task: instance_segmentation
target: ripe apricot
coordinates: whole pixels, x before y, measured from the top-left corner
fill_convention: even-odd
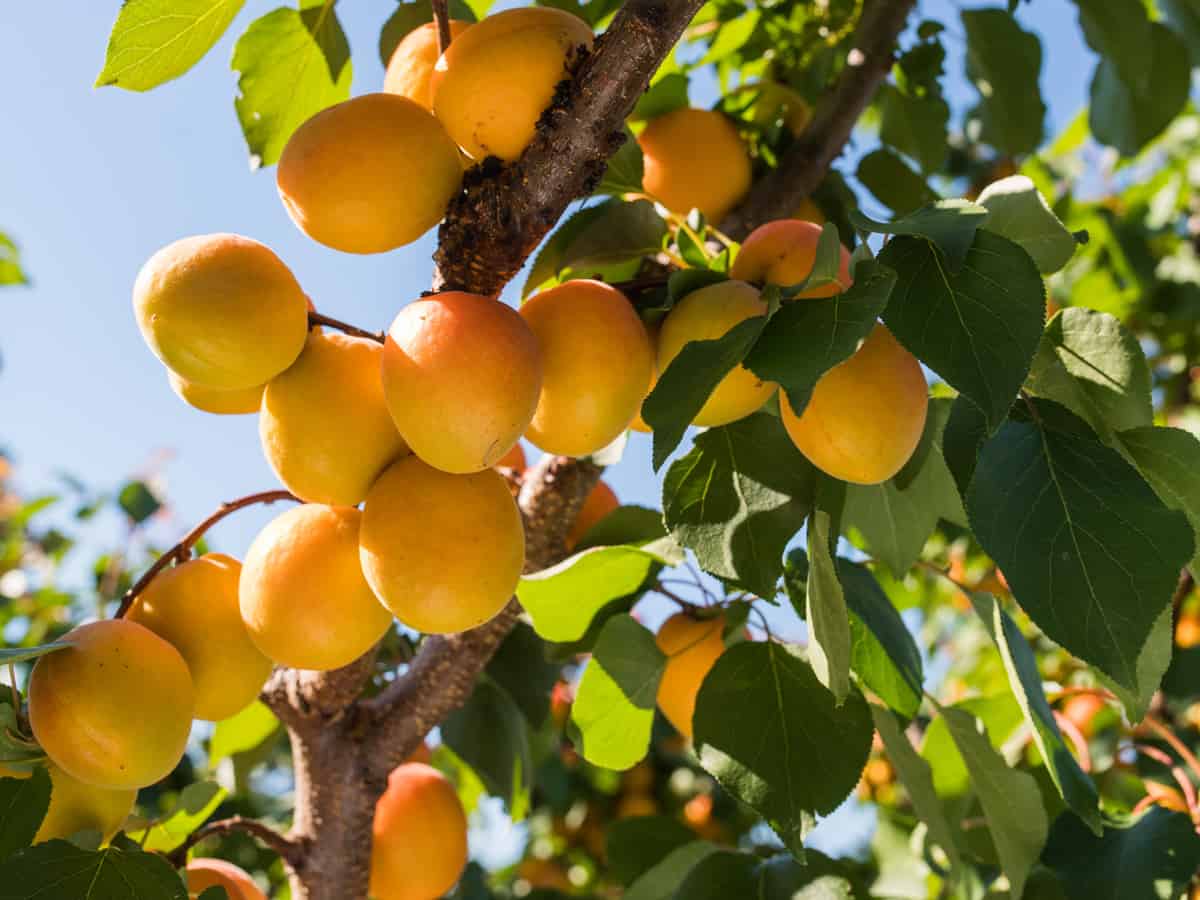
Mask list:
[[[420,763],[405,763],[391,772],[387,788],[377,802],[374,819],[369,893],[378,900],[426,900],[443,895],[455,884],[467,862],[467,821],[462,805],[452,784],[436,769]]]
[[[137,790],[133,788],[110,790],[83,783],[53,764],[48,764],[47,771],[51,780],[51,793],[49,807],[34,839],[34,843],[67,838],[81,831],[100,832],[102,842],[108,842],[121,827],[132,811],[136,800]]]
[[[34,735],[52,762],[81,782],[114,790],[145,787],[167,776],[183,756],[193,714],[194,690],[189,670],[179,650],[137,622],[121,619],[92,622],[75,628],[61,639],[71,646],[39,658],[29,682],[29,716]]]
[[[644,155],[643,185],[646,192],[674,212],[685,215],[693,208],[700,210],[709,222],[717,224],[739,203],[750,189],[752,177],[749,154],[733,123],[720,112],[689,108],[676,110],[652,119],[637,138]]]
[[[544,371],[540,397],[525,437],[547,453],[582,456],[598,451],[619,437],[627,428],[639,410],[654,374],[654,351],[645,327],[630,302],[619,290],[600,281],[573,280],[534,295],[521,307],[521,314],[534,333],[542,351]]]
[[[726,281],[707,286],[685,296],[667,315],[660,330],[658,346],[658,369],[663,373],[688,342],[717,339],[748,318],[766,315],[767,306],[757,289],[743,281]],[[719,426],[740,419],[760,408],[777,389],[776,383],[764,381],[740,364],[724,377],[693,420],[694,425]]]
[[[194,689],[196,718],[218,722],[237,713],[255,699],[271,671],[272,663],[251,641],[240,614],[238,591],[241,563],[227,555],[211,553],[160,572],[135,602],[126,617],[147,627],[179,650],[191,673]]]
[[[1095,735],[1098,730],[1096,720],[1097,716],[1105,709],[1106,704],[1102,697],[1095,694],[1086,693],[1071,696],[1064,704],[1061,711],[1063,716],[1075,725],[1083,736],[1089,739]]]
[[[310,335],[298,361],[266,386],[259,423],[260,439],[268,463],[289,491],[308,502],[350,506],[361,503],[374,479],[393,460],[409,452],[389,414],[379,374],[384,348],[373,340],[334,333]]]
[[[1175,644],[1182,649],[1189,649],[1200,645],[1200,615],[1195,612],[1188,612],[1180,615],[1175,628]]]
[[[391,615],[379,604],[364,578],[358,562],[358,545],[362,515],[356,508],[305,504],[279,515],[256,536],[246,555],[239,583],[240,612],[252,640],[265,655],[281,665],[313,670],[327,670],[350,664],[381,639],[391,624]]]
[[[440,55],[438,47],[438,31],[436,23],[429,22],[410,31],[397,45],[388,62],[383,83],[384,92],[406,97],[428,110],[433,111],[433,98],[432,79],[434,67]],[[459,38],[473,23],[452,19],[449,24],[452,41]]]
[[[239,867],[224,860],[213,858],[193,858],[187,864],[185,871],[189,896],[196,897],[209,887],[223,887],[230,900],[268,900],[250,875]]]
[[[579,48],[590,48],[594,37],[590,26],[572,14],[550,7],[525,7],[498,12],[475,25],[453,41],[435,64],[433,76],[433,110],[450,135],[476,161],[492,155],[509,162],[518,158],[535,135],[536,123],[552,101],[557,84],[569,76],[568,64]]]
[[[420,104],[395,94],[375,93],[350,99],[317,113],[294,132],[280,157],[277,173],[277,188],[290,217],[300,230],[320,243],[345,252],[363,254],[385,252],[415,241],[442,219],[448,202],[459,190],[463,171],[457,150],[440,123]]]
[[[786,399],[780,404],[782,421],[794,444],[814,465],[835,478],[858,484],[878,484],[895,475],[915,451],[925,425],[928,403],[928,388],[918,360],[896,341],[885,325],[878,323],[853,355],[820,377],[802,414],[798,416]]]
[[[783,286],[795,285],[804,280],[812,270],[822,229],[815,223],[798,219],[785,219],[768,223],[756,229],[744,241],[731,269],[732,277],[746,281],[771,283]],[[840,264],[836,282],[812,288],[798,295],[799,298],[833,296],[848,288],[852,282],[849,270],[850,255],[843,245],[840,249]]]
[[[522,447],[519,443],[515,443],[494,465],[499,468],[511,468],[518,472],[524,471],[526,464],[526,458]]]
[[[520,513],[504,478],[492,469],[466,475],[452,475],[433,468],[414,456],[394,462],[374,484],[365,501],[360,542],[362,571],[379,600],[403,623],[425,633],[456,633],[481,624],[496,615],[513,595],[524,564],[524,534]]]
[[[233,415],[254,413],[259,411],[264,385],[258,385],[247,388],[232,390],[215,389],[189,382],[168,369],[168,380],[173,392],[191,406],[202,411],[222,415]]]
[[[382,377],[384,397],[396,427],[414,453],[431,466],[452,473],[478,472],[496,464],[518,441],[534,413],[542,380],[542,357],[534,334],[515,310],[496,299],[462,292],[446,292],[415,301],[402,309],[391,326],[383,352]]]
[[[301,352],[307,330],[307,299],[288,267],[268,248],[259,242],[233,234],[214,234],[184,238],[157,251],[140,270],[133,291],[134,312],[142,335],[156,356],[170,369],[190,383],[214,389],[237,390],[260,386],[288,367]]]
[[[618,498],[607,483],[600,480],[586,498],[565,540],[567,550],[573,549],[582,537],[597,523],[620,505]]]
[[[724,617],[720,616],[709,619],[699,620],[681,612],[667,619],[660,628],[656,638],[657,646],[668,658],[657,693],[657,703],[666,718],[681,734],[690,739],[693,735],[692,722],[697,696],[704,679],[725,649],[723,638]]]

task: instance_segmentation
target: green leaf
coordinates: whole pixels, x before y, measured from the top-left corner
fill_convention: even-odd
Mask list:
[[[623,505],[612,511],[587,530],[577,543],[575,549],[579,551],[597,546],[633,545],[642,546],[667,536],[661,512],[657,510],[635,505]]]
[[[28,279],[21,267],[19,250],[15,242],[4,233],[0,231],[0,285],[20,285],[28,283]]]
[[[37,767],[29,777],[24,779],[0,778],[0,863],[29,846],[37,833],[48,810],[51,793],[51,782],[45,767]]]
[[[921,703],[924,677],[921,653],[899,614],[869,569],[840,557],[837,561],[838,573],[849,609],[852,640],[852,668],[870,690],[897,712],[910,720],[915,715]]]
[[[1200,443],[1194,435],[1181,429],[1146,425],[1121,432],[1117,437],[1120,446],[1164,504],[1185,514],[1191,526],[1196,549],[1189,563],[1194,573],[1200,573]]]
[[[1029,773],[1010,769],[1002,757],[993,747],[981,722],[962,708],[939,708],[942,716],[970,774],[971,783],[980,801],[1001,865],[1011,884],[1013,897],[1020,897],[1027,877],[1045,843],[1049,826],[1036,781]]]
[[[916,172],[895,154],[886,148],[880,148],[865,155],[859,162],[856,173],[858,180],[882,203],[898,215],[905,215],[938,199],[937,195]]]
[[[720,849],[716,845],[702,841],[695,841],[679,847],[672,851],[659,862],[639,877],[624,894],[622,900],[669,900],[674,897],[676,889],[690,871],[703,860]]]
[[[835,809],[854,787],[867,760],[874,728],[865,700],[854,690],[839,708],[808,665],[775,642],[734,644],[719,658],[701,686],[694,716],[695,740],[700,749],[700,762],[729,792],[762,816],[794,854],[803,855],[803,839],[816,814],[826,814]]]
[[[979,194],[978,203],[988,209],[990,214],[984,227],[1005,237],[1022,247],[1030,256],[1043,274],[1050,274],[1061,270],[1073,256],[1076,246],[1076,239],[1053,211],[1032,180],[1023,175],[1014,175],[991,183]]]
[[[896,281],[894,272],[871,261],[864,261],[856,268],[854,284],[848,290],[827,298],[810,298],[784,303],[767,324],[745,360],[745,365],[760,378],[779,383],[793,409],[799,415],[807,405],[813,389],[822,375],[852,355],[874,327],[880,314],[886,306]]]
[[[945,717],[934,717],[925,730],[919,755],[930,765],[934,788],[938,796],[944,800],[969,796],[971,787],[970,773],[963,758],[954,741]],[[955,705],[983,723],[993,748],[1000,751],[1006,747],[1007,743],[1024,725],[1023,713],[1011,693],[1007,692],[960,701]]]
[[[0,648],[0,666],[3,666],[30,661],[53,652],[68,648],[72,646],[71,642],[59,640],[48,644],[30,647]]]
[[[596,613],[608,602],[637,591],[657,564],[673,565],[680,561],[678,550],[669,539],[642,547],[630,546],[594,547],[577,554],[550,568],[522,577],[517,589],[518,599],[531,618],[535,631],[546,640],[563,642],[576,640],[582,637]]]
[[[520,821],[529,809],[529,796],[533,775],[528,730],[522,713],[508,693],[484,675],[477,683],[465,705],[448,716],[441,725],[442,739],[455,754],[477,774],[490,794],[503,800],[512,819]]]
[[[518,622],[502,643],[487,665],[486,672],[512,697],[533,729],[541,728],[548,714],[551,692],[559,676],[560,666],[547,661],[544,642],[525,622]]]
[[[47,900],[148,900],[187,900],[188,892],[174,868],[161,855],[143,852],[131,841],[119,837],[107,847],[96,851],[83,850],[64,840],[48,841],[24,850],[0,864],[0,900],[29,900],[34,897]]]
[[[134,524],[140,524],[162,508],[162,503],[146,483],[142,481],[129,481],[120,489],[117,500],[120,507]]]
[[[689,80],[687,75],[677,71],[668,73],[654,79],[647,90],[639,98],[630,118],[636,121],[648,120],[675,110],[688,106],[689,100],[688,96]]]
[[[1038,421],[1006,423],[982,449],[966,501],[971,524],[981,545],[1004,571],[1018,602],[1044,632],[1070,652],[1098,667],[1127,688],[1137,685],[1137,657],[1163,607],[1170,602],[1180,569],[1193,555],[1191,527],[1181,513],[1167,509],[1141,477],[1118,453],[1100,443],[1084,423],[1060,405],[1039,399],[1031,402]]]
[[[198,782],[187,786],[181,793],[175,809],[165,818],[149,825],[146,829],[130,832],[129,837],[147,850],[167,853],[180,847],[189,835],[208,819],[227,796],[227,792],[214,782]]]
[[[418,2],[401,2],[385,22],[380,33],[378,47],[381,61],[386,68],[398,44],[411,32],[417,28],[433,20],[432,6],[428,0],[418,0]],[[478,17],[472,7],[462,0],[449,0],[449,12],[451,19],[470,22],[476,22]]]
[[[791,442],[778,418],[762,412],[731,424],[709,430],[697,436],[693,449],[669,468],[663,482],[664,519],[669,530],[678,543],[694,552],[701,567],[709,573],[743,586],[768,600],[776,594],[776,584],[782,572],[782,550],[802,526],[811,506],[816,471]]]
[[[896,271],[898,279],[883,318],[897,339],[910,351],[985,412],[991,429],[1003,421],[1027,374],[1042,334],[1045,310],[1045,286],[1031,258],[1020,247],[1000,235],[979,230],[959,272],[949,271],[930,243],[909,237],[893,238],[878,259]]]
[[[606,846],[609,874],[623,885],[628,887],[675,850],[693,842],[693,832],[673,817],[661,816],[640,816],[615,820],[608,828]]]
[[[1070,808],[1098,834],[1101,827],[1098,792],[1091,779],[1081,768],[1065,742],[1043,691],[1041,676],[1034,653],[1015,622],[1004,611],[995,597],[988,593],[974,592],[970,596],[975,609],[1000,653],[1015,699],[1021,708],[1035,743],[1059,792]]]
[[[95,87],[112,85],[134,91],[146,91],[183,74],[198,62],[220,38],[244,5],[244,0],[125,0],[110,34],[103,67],[96,80]]]
[[[604,176],[593,193],[619,195],[630,193],[639,193],[643,191],[644,157],[640,145],[630,131],[626,127],[624,144],[607,160]]]
[[[1060,403],[1082,418],[1108,443],[1112,443],[1114,432],[1153,425],[1151,373],[1137,338],[1113,316],[1082,307],[1069,307],[1056,314],[1047,325],[1029,373],[1027,387],[1032,393]]]
[[[1168,25],[1183,38],[1191,51],[1193,67],[1200,65],[1200,2],[1196,0],[1157,0],[1157,5]]]
[[[212,886],[204,890],[197,896],[197,900],[230,900],[229,895],[225,888],[221,886]]]
[[[783,855],[765,859],[749,853],[724,850],[707,856],[689,872],[675,892],[675,900],[728,900],[732,898],[754,898],[758,900],[852,900],[856,895],[853,886],[833,860],[814,850],[806,850],[804,863]]]
[[[942,436],[942,453],[960,494],[965,497],[973,477],[979,451],[989,435],[987,420],[982,410],[964,396],[960,395],[954,399]]]
[[[1172,614],[1173,608],[1169,605],[1164,608],[1155,621],[1149,636],[1143,644],[1139,652],[1136,665],[1136,684],[1128,688],[1114,681],[1102,672],[1097,673],[1102,681],[1117,697],[1125,709],[1127,719],[1131,722],[1140,722],[1144,719],[1160,688],[1171,662],[1174,648],[1174,624]]]
[[[352,75],[348,44],[331,2],[312,7],[311,0],[305,0],[304,9],[279,8],[254,21],[236,43],[231,68],[238,72],[239,95],[235,100],[235,107],[251,156],[252,165],[270,165],[276,163],[291,134],[314,114],[349,97]]]
[[[880,136],[882,141],[916,161],[925,173],[935,172],[942,167],[948,154],[947,130],[949,108],[945,100],[936,96],[912,96],[885,82],[877,97],[881,114]]]
[[[961,269],[973,244],[977,232],[988,216],[988,211],[983,207],[966,200],[953,199],[938,201],[887,223],[874,220],[857,210],[850,211],[849,216],[855,227],[868,232],[922,238],[932,242],[943,254],[951,272],[956,273]]]
[[[1064,813],[1054,823],[1043,856],[1044,863],[1056,871],[1070,900],[1156,900],[1164,896],[1177,897],[1200,864],[1200,839],[1188,817],[1157,806],[1152,806],[1140,819],[1122,827],[1107,827],[1099,838],[1090,832],[1073,816]],[[1174,886],[1174,891],[1163,892],[1164,884]]]
[[[25,735],[9,697],[0,702],[0,760],[7,766],[17,766],[24,769],[45,760],[45,753],[35,741]]]
[[[591,763],[608,769],[627,770],[644,758],[649,748],[658,686],[668,660],[658,648],[653,634],[629,615],[619,615],[610,620],[602,631],[580,681],[571,713],[572,720],[579,730],[581,754]]]
[[[277,732],[281,726],[278,720],[268,707],[259,700],[255,700],[235,715],[216,723],[209,744],[209,770],[214,770],[221,761],[236,754],[253,750]]]
[[[851,631],[846,601],[831,552],[831,544],[836,545],[837,529],[831,522],[840,515],[843,497],[838,497],[838,509],[828,509],[822,499],[824,492],[818,488],[813,510],[808,519],[807,537],[809,568],[806,589],[805,619],[809,627],[808,659],[818,678],[832,693],[837,704],[841,705],[850,693]]]
[[[980,93],[980,103],[971,113],[982,125],[980,138],[1006,154],[1015,156],[1034,152],[1041,143],[1046,112],[1039,85],[1042,62],[1041,43],[1036,35],[1021,28],[1012,16],[997,8],[962,10],[961,17],[967,37],[966,75]]]

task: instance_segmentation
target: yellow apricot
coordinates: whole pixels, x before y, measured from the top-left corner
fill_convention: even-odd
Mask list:
[[[582,19],[561,10],[547,7],[524,7],[500,12],[471,27],[450,44],[433,68],[433,110],[452,138],[476,161],[492,155],[508,162],[517,159],[534,137],[538,120],[552,101],[557,84],[569,76],[568,64],[579,48],[591,48],[593,31]]]
[[[645,328],[629,300],[618,290],[600,281],[576,279],[534,295],[520,309],[542,349],[544,371],[540,397],[526,437],[545,452],[582,457],[602,449],[622,434],[637,414],[654,374],[654,350]]]
[[[565,540],[566,549],[571,550],[590,529],[611,512],[621,505],[611,486],[600,480],[586,498]]]
[[[239,583],[240,612],[252,640],[263,653],[280,665],[320,671],[343,667],[363,655],[384,636],[391,624],[391,615],[379,604],[364,578],[357,557],[362,514],[355,508],[307,504],[291,509],[275,518],[256,536],[246,555]]]
[[[383,352],[382,380],[384,396],[395,425],[413,452],[428,464],[447,472],[463,474],[480,471],[496,464],[518,440],[533,416],[542,382],[542,359],[536,338],[521,316],[512,308],[493,298],[451,291],[420,299],[403,308],[391,326]]]
[[[717,224],[739,203],[750,189],[752,176],[749,154],[733,123],[720,112],[690,108],[675,110],[651,120],[637,138],[644,155],[644,190],[677,214],[686,214],[693,208],[700,210],[709,222]]]
[[[492,469],[465,475],[452,475],[429,466],[414,456],[398,460],[375,482],[365,502],[360,540],[361,569],[379,600],[405,625],[426,633],[456,633],[486,622],[502,609],[514,592],[524,564],[524,537],[521,516],[504,478]]]
[[[466,815],[453,785],[438,770],[421,763],[406,763],[396,768],[389,777],[387,788],[377,802],[374,819],[369,894],[377,900],[426,900],[443,895],[452,888],[466,865],[468,852]]]
[[[798,135],[804,131],[812,117],[812,108],[800,94],[787,86],[773,81],[761,81],[741,86],[735,90],[733,95],[745,94],[754,98],[746,111],[748,119],[758,125],[769,126],[780,120],[793,135]]]
[[[194,858],[187,863],[185,871],[189,896],[196,897],[209,887],[223,887],[230,900],[267,900],[266,896],[248,873],[232,863],[217,858]]]
[[[659,325],[647,325],[647,333],[655,352],[654,369],[647,395],[652,392],[657,383],[660,372],[658,368],[657,351],[660,329]],[[643,433],[652,433],[653,429],[645,422],[640,408],[628,428]]]
[[[383,92],[404,96],[432,112],[433,106],[432,78],[434,67],[440,55],[438,48],[438,31],[436,23],[430,22],[411,30],[397,45],[388,62],[383,83]],[[458,39],[472,25],[468,21],[450,20],[451,40]]]
[[[731,276],[737,279],[788,286],[798,284],[810,275],[815,261],[818,243],[822,233],[821,227],[813,222],[796,219],[785,219],[771,222],[757,228],[744,241],[731,268]],[[851,254],[841,245],[839,269],[836,282],[809,289],[797,296],[801,298],[830,297],[842,292],[852,284],[849,268]]]
[[[692,722],[698,693],[706,676],[725,649],[723,637],[724,616],[699,620],[681,612],[667,619],[660,628],[656,637],[658,647],[668,659],[657,691],[657,704],[664,715],[679,733],[690,739],[693,735]]]
[[[231,415],[255,413],[259,411],[265,385],[259,385],[233,390],[216,389],[188,382],[174,372],[167,370],[169,383],[173,391],[187,403],[197,409],[214,414]]]
[[[325,245],[349,253],[367,254],[388,251],[415,241],[442,219],[448,202],[458,192],[463,172],[457,151],[441,124],[420,104],[395,94],[373,93],[342,102],[317,113],[296,130],[285,147],[278,164],[277,179],[278,192],[293,222],[308,236]]]
[[[878,484],[893,477],[911,456],[920,439],[927,415],[928,389],[918,360],[898,343],[884,324],[876,324],[869,336],[852,356],[823,375],[819,380],[803,413],[797,416],[789,401],[780,403],[782,421],[794,444],[813,464],[835,478],[858,484]]]
[[[718,339],[746,319],[767,314],[767,307],[756,288],[742,281],[724,281],[691,292],[674,306],[665,319],[660,330],[658,346],[658,369],[663,373],[689,341]],[[738,366],[725,376],[693,420],[694,424],[702,426],[719,426],[742,418],[760,408],[776,390],[777,384],[760,379],[744,366]]]
[[[361,503],[374,479],[390,462],[409,451],[389,414],[379,374],[384,348],[375,341],[332,332],[311,335],[297,362],[266,385],[258,427],[265,458],[288,490],[307,502],[352,506]]]
[[[135,602],[126,618],[147,627],[179,650],[191,673],[194,689],[196,718],[218,722],[237,713],[255,699],[271,671],[272,664],[252,642],[241,619],[238,592],[241,563],[225,554],[210,553],[160,572]]]
[[[38,658],[29,682],[29,716],[34,735],[52,762],[81,782],[110,789],[140,788],[155,783],[168,775],[183,756],[193,715],[194,691],[188,667],[176,648],[137,622],[122,619],[97,621],[77,627],[61,639],[72,646]]]
[[[133,788],[113,790],[98,787],[80,782],[55,765],[51,764],[46,767],[51,780],[51,794],[48,810],[34,838],[34,843],[67,838],[81,831],[100,832],[102,842],[108,842],[122,826],[132,811],[136,800],[137,790]]]
[[[134,312],[142,335],[156,356],[169,368],[188,382],[214,389],[237,390],[261,385],[288,367],[301,352],[307,330],[307,298],[287,266],[266,245],[234,234],[212,234],[181,239],[157,251],[140,270],[133,291]]]

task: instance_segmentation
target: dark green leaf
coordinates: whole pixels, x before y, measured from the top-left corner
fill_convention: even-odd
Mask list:
[[[1061,270],[1073,256],[1077,243],[1074,236],[1051,209],[1031,179],[1023,175],[1014,175],[991,183],[979,194],[978,203],[988,209],[990,214],[984,227],[1002,235],[1022,247],[1030,256],[1043,274],[1050,274]]]
[[[804,863],[783,855],[766,859],[747,853],[724,850],[706,857],[691,870],[675,892],[674,900],[729,900],[733,898],[754,898],[758,900],[852,900],[856,895],[852,885],[833,860],[814,850],[806,850]]]
[[[401,2],[386,21],[381,30],[379,41],[379,54],[382,63],[386,68],[397,46],[410,32],[427,23],[433,21],[432,8],[429,0],[418,0],[418,2]],[[449,13],[452,20],[474,22],[477,18],[470,6],[462,0],[449,0]]]
[[[142,523],[161,508],[162,503],[145,482],[139,481],[132,481],[125,484],[121,489],[118,495],[118,504],[128,517],[136,524]]]
[[[631,544],[640,546],[661,539],[667,535],[660,511],[641,506],[623,505],[614,510],[588,529],[575,546],[577,552],[597,546],[609,546]]]
[[[30,647],[0,648],[0,666],[30,661],[50,653],[70,647],[72,643],[65,641],[56,641],[48,644]]]
[[[837,559],[838,572],[849,611],[852,639],[852,668],[866,686],[890,707],[909,720],[915,715],[921,703],[924,675],[920,651],[900,616],[870,570],[844,559]]]
[[[1190,50],[1192,56],[1193,68],[1200,64],[1200,2],[1196,0],[1157,0],[1157,5],[1163,15],[1166,22],[1184,39]]]
[[[628,193],[639,193],[643,191],[644,158],[640,146],[632,134],[626,129],[625,140],[621,147],[608,159],[604,176],[594,193],[620,195]]]
[[[941,168],[948,154],[947,130],[950,108],[940,96],[912,96],[889,84],[884,83],[876,100],[880,104],[882,141],[916,161],[924,172],[931,173]]]
[[[844,495],[837,498],[839,507],[830,510],[822,499],[825,492],[819,488],[815,493],[814,507],[808,519],[807,536],[809,568],[805,594],[806,604],[804,617],[809,627],[808,659],[817,677],[830,691],[839,705],[844,702],[850,691],[851,631],[845,598],[831,551],[831,544],[836,545],[838,530],[832,522],[840,517]]]
[[[1167,605],[1155,621],[1149,636],[1140,649],[1136,664],[1136,684],[1128,688],[1105,676],[1103,672],[1098,672],[1100,679],[1117,697],[1124,707],[1129,722],[1142,722],[1161,686],[1171,662],[1174,648],[1174,625],[1172,617],[1172,607]]]
[[[895,154],[885,148],[881,148],[867,154],[859,162],[856,174],[859,181],[882,203],[898,215],[904,215],[937,200],[937,195],[916,172]]]
[[[648,120],[688,105],[689,78],[681,72],[671,72],[654,80],[639,99],[630,118],[636,120]]]
[[[982,124],[980,139],[1009,155],[1021,155],[1034,152],[1041,143],[1046,112],[1039,85],[1042,60],[1041,43],[1036,35],[1022,29],[1011,15],[994,8],[963,10],[961,16],[967,36],[966,75],[979,91],[981,101],[972,114]]]
[[[550,695],[559,675],[560,667],[547,661],[544,642],[529,625],[519,621],[502,643],[488,664],[486,671],[513,698],[533,729],[541,728],[549,711]]]
[[[532,765],[527,726],[519,708],[503,688],[484,676],[477,684],[466,704],[449,715],[441,725],[442,739],[482,780],[489,794],[503,800],[510,815],[515,821],[523,819],[529,807],[529,795],[532,778]]]
[[[213,886],[206,889],[197,896],[197,900],[230,900],[228,892],[221,886]]]
[[[45,767],[37,767],[29,777],[24,779],[0,778],[0,863],[31,844],[40,827],[48,809],[51,793],[51,782]]]
[[[980,408],[960,394],[954,399],[942,437],[943,453],[946,463],[961,496],[965,497],[973,477],[979,451],[989,434],[986,416]]]
[[[129,900],[187,900],[188,892],[174,868],[161,855],[143,852],[129,840],[117,838],[110,846],[96,851],[83,850],[66,841],[54,840],[26,849],[0,864],[0,900]]]
[[[1175,428],[1147,426],[1121,432],[1117,437],[1120,446],[1165,505],[1185,513],[1192,528],[1196,549],[1190,563],[1193,573],[1200,573],[1200,441],[1190,432]]]
[[[936,245],[943,255],[951,273],[957,273],[964,263],[978,231],[988,216],[988,211],[983,207],[965,200],[939,200],[887,223],[874,220],[853,209],[849,214],[852,223],[862,231],[926,239]]]
[[[694,841],[673,850],[659,862],[639,877],[624,894],[622,900],[669,900],[674,897],[676,889],[690,871],[705,858],[720,850],[716,845],[702,841]]]
[[[610,875],[623,885],[629,886],[676,849],[692,842],[694,838],[693,832],[674,818],[666,816],[641,816],[616,820],[609,826],[607,834],[607,859]]]

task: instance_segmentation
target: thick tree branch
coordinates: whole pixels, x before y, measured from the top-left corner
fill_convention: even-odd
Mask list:
[[[624,142],[624,121],[663,60],[702,4],[703,0],[628,0],[587,57],[578,65],[573,80],[565,82],[550,108],[543,115],[534,141],[515,164],[494,166],[487,162],[468,173],[465,192],[452,202],[439,232],[437,287],[493,295],[501,290],[574,199],[586,196],[602,176],[607,160]]]
[[[757,182],[741,205],[720,224],[723,232],[740,240],[760,224],[793,215],[803,199],[816,189],[848,141],[856,123],[891,69],[896,41],[904,29],[916,0],[874,0],[867,7],[859,24],[846,66],[832,90],[825,95],[815,112],[814,118],[796,144],[783,156],[777,169]]]

